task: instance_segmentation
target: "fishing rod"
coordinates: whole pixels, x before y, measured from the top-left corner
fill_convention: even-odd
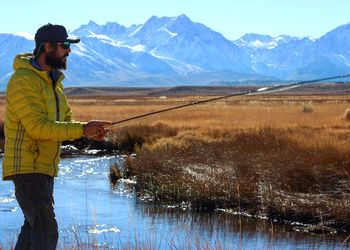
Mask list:
[[[177,106],[169,108],[151,112],[144,114],[128,118],[113,122],[109,125],[114,125],[124,123],[133,120],[169,111],[184,108],[190,106],[211,102],[232,97],[248,95],[252,95],[266,93],[271,93],[280,91],[287,90],[303,85],[311,83],[320,82],[330,80],[350,77],[350,74],[345,74],[341,75],[323,78],[311,80],[297,82],[286,85],[278,85],[270,87],[263,87],[256,90],[248,90],[237,93],[227,95],[219,97],[211,98],[206,100],[196,101],[190,103]]]

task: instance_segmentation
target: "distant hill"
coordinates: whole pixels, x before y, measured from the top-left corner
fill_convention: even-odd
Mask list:
[[[65,89],[65,93],[69,96],[86,96],[84,97],[93,96],[134,96],[156,96],[154,97],[169,96],[194,95],[228,95],[236,93],[242,93],[245,91],[256,90],[262,86],[176,86],[174,87],[146,88],[114,87],[69,87]],[[350,94],[350,82],[330,82],[326,83],[310,84],[297,87],[287,91],[284,91],[273,93],[279,95],[286,95],[284,94],[293,95],[329,95],[333,94],[337,95],[344,94]]]

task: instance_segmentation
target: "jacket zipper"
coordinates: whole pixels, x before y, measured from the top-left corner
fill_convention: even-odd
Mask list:
[[[56,109],[56,121],[59,121],[59,101],[57,93],[55,89],[55,82],[54,84],[52,80],[51,83],[53,91],[55,97]],[[53,159],[54,175],[58,172],[57,171],[55,164],[55,160],[57,157],[59,151],[60,143],[61,142],[57,141],[57,148],[55,156]]]
[[[55,89],[55,85],[52,81],[52,88],[54,93],[56,106],[56,121],[59,121],[59,101],[57,93]]]

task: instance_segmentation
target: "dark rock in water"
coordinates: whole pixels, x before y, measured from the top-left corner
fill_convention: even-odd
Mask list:
[[[118,146],[115,144],[109,141],[99,141],[89,140],[89,142],[88,149],[92,149],[101,150],[112,152],[118,150]]]
[[[61,146],[61,155],[75,155],[80,153],[81,151],[74,146],[72,145],[65,145]]]
[[[80,137],[82,138],[70,141],[64,141],[62,144],[62,146],[68,146],[66,145],[72,146],[77,150],[83,150],[89,147],[90,145],[91,144],[89,139],[85,137]]]
[[[118,165],[115,164],[111,166],[110,169],[109,177],[110,181],[113,186],[117,184],[118,180],[120,180],[122,178],[122,174],[118,166]]]
[[[117,145],[111,142],[107,141],[96,141],[90,140],[86,137],[82,137],[82,138],[71,141],[65,141],[62,143],[61,150],[61,156],[82,155],[103,155],[111,153],[117,151]]]

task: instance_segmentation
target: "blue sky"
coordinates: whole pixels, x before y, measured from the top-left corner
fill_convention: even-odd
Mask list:
[[[54,1],[46,0],[12,0],[1,2],[0,32],[12,33],[21,32],[26,32],[34,34],[38,27],[49,22],[63,24],[70,30],[77,28],[82,24],[87,24],[91,19],[99,24],[104,24],[109,21],[118,23],[125,26],[143,23],[154,14],[159,17],[166,16],[176,16],[185,13],[192,21],[202,23],[212,29],[221,33],[228,39],[237,39],[247,33],[255,33],[276,36],[282,34],[294,36],[310,36],[318,38],[334,28],[350,22],[350,0],[98,0],[94,1],[88,0],[58,0]]]

